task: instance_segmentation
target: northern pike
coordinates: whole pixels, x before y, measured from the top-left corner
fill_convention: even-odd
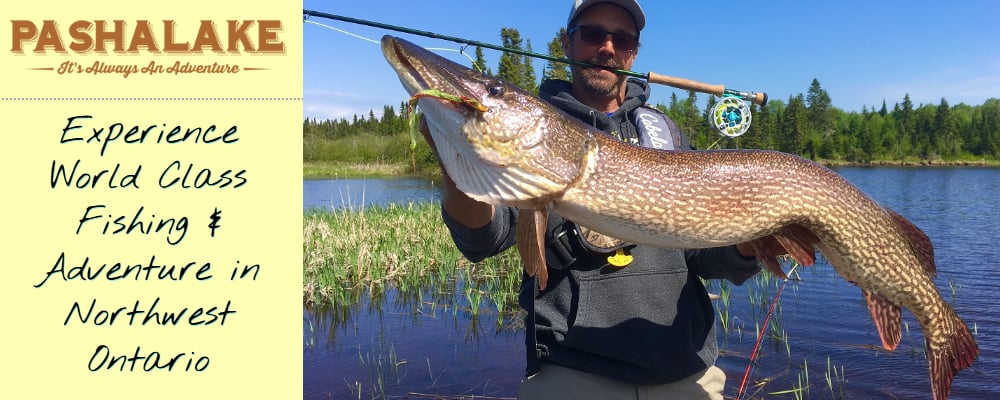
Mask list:
[[[515,238],[526,269],[545,286],[543,231],[550,210],[600,233],[632,243],[669,248],[705,248],[751,242],[762,264],[784,277],[775,255],[767,253],[762,239],[772,235],[796,261],[804,265],[813,265],[817,248],[843,278],[860,287],[885,350],[895,350],[901,338],[901,306],[915,314],[925,338],[933,400],[946,400],[955,374],[973,363],[980,350],[968,327],[942,298],[931,278],[936,272],[931,241],[919,228],[900,215],[880,205],[837,173],[812,161],[786,153],[760,150],[662,151],[625,144],[589,126],[515,86],[460,65],[403,40],[388,36],[381,39],[384,56],[422,109],[441,162],[458,189],[477,201],[520,208]],[[450,94],[446,96],[421,95],[428,91]]]

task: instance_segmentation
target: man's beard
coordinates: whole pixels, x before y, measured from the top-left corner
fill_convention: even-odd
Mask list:
[[[605,71],[594,68],[587,68],[576,66],[571,66],[572,73],[574,81],[581,83],[584,89],[593,95],[603,97],[617,96],[620,84],[627,78],[623,75],[614,75],[610,80]],[[596,57],[586,61],[589,63],[617,69],[623,68],[613,59],[602,59],[602,57]]]

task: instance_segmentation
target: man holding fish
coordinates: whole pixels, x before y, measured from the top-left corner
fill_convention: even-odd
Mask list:
[[[506,82],[473,70],[391,35],[382,37],[382,52],[425,115],[423,131],[445,170],[444,217],[458,248],[474,262],[516,245],[526,272],[520,302],[527,314],[528,373],[519,392],[523,398],[558,396],[569,398],[720,398],[724,378],[713,365],[716,357],[712,307],[698,277],[723,278],[739,283],[759,270],[751,254],[778,277],[786,276],[775,257],[786,252],[801,265],[813,265],[817,249],[842,278],[858,286],[885,350],[896,350],[901,340],[903,307],[916,317],[924,336],[932,399],[946,400],[956,373],[973,365],[980,352],[971,330],[940,293],[932,279],[937,273],[932,242],[916,225],[892,210],[882,206],[833,170],[796,155],[766,150],[691,150],[663,115],[642,107],[648,89],[640,83],[605,74],[606,65],[630,66],[637,51],[638,34],[645,17],[634,1],[579,1],[573,6],[563,46],[570,58],[600,63],[574,72],[574,84],[545,83],[541,89],[544,100]]]
[[[695,250],[666,249],[628,243],[589,230],[550,212],[545,230],[545,261],[548,277],[539,290],[535,280],[526,275],[521,286],[520,305],[529,312],[526,323],[527,371],[518,394],[520,399],[566,398],[621,399],[652,398],[721,399],[726,375],[714,364],[717,357],[714,308],[700,279],[727,279],[739,285],[760,270],[753,248],[746,244]],[[654,148],[689,150],[688,140],[666,116],[646,104],[650,91],[648,83],[603,69],[572,66],[572,82],[548,80],[540,88],[540,98],[622,141]],[[645,24],[645,16],[637,1],[574,1],[561,44],[568,58],[619,69],[630,69],[639,50],[639,34]],[[517,217],[531,214],[513,207],[495,206],[472,199],[458,189],[442,167],[445,183],[442,198],[443,216],[459,249],[473,262],[498,254],[515,243]],[[774,256],[785,252],[770,236],[762,241]],[[424,137],[432,140],[424,124]]]

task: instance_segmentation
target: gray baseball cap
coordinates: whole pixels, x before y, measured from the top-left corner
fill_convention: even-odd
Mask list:
[[[571,9],[567,23],[567,28],[571,25],[574,19],[586,9],[591,6],[600,3],[610,3],[615,4],[623,8],[629,12],[633,18],[637,28],[640,32],[644,28],[645,22],[644,12],[636,0],[575,0]]]

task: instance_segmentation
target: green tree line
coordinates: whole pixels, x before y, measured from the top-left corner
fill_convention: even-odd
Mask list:
[[[792,95],[787,100],[773,99],[763,107],[751,105],[752,122],[747,133],[737,138],[726,138],[718,134],[707,120],[718,99],[711,95],[703,107],[699,107],[696,93],[689,91],[683,101],[673,92],[668,104],[656,104],[658,108],[668,114],[691,139],[696,148],[742,148],[773,149],[823,161],[861,163],[882,161],[895,162],[1000,160],[1000,99],[990,98],[980,105],[950,104],[943,97],[938,105],[928,104],[914,105],[908,94],[890,108],[884,100],[879,109],[864,107],[861,112],[847,112],[833,107],[829,95],[817,79],[813,79],[805,94]],[[373,113],[334,120],[305,119],[303,129],[304,161],[365,161],[412,162],[417,170],[437,167],[429,148],[421,139],[415,152],[410,150],[409,110],[405,101],[395,107],[386,104],[379,118]],[[538,79],[529,57],[503,52],[498,63],[496,76],[537,94]],[[531,40],[523,41],[515,28],[502,28],[501,41],[507,47],[531,51]],[[567,65],[549,61],[546,65],[541,78],[570,79]],[[563,57],[559,37],[565,32],[562,28],[547,46],[549,56]],[[475,68],[490,72],[481,48],[476,48]],[[358,142],[378,143],[360,150]]]
[[[707,122],[710,110],[717,100],[711,96],[702,111],[698,109],[693,91],[681,102],[674,95],[668,105],[656,105],[675,120],[684,132],[691,136],[696,148],[707,148],[715,143],[716,147],[772,149],[795,154],[814,160],[865,163],[877,161],[901,162],[942,161],[1000,161],[1000,99],[992,98],[977,106],[962,104],[951,106],[943,97],[939,104],[914,105],[908,94],[890,108],[884,101],[879,109],[864,107],[861,112],[846,112],[831,106],[830,97],[815,78],[806,93],[790,96],[787,101],[771,100],[765,107],[751,106],[752,123],[747,133],[737,138],[719,141],[719,136]]]

